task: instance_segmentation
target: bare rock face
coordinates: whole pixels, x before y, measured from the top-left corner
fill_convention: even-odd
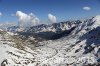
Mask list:
[[[6,66],[8,63],[6,58],[1,64],[1,66]]]

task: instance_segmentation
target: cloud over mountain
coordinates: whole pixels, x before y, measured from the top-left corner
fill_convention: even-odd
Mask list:
[[[53,14],[48,14],[48,20],[53,23],[57,22],[56,21],[56,16],[52,15]]]
[[[2,13],[0,11],[0,16],[2,16]]]
[[[24,27],[33,26],[38,24],[40,20],[38,20],[40,19],[36,17],[33,13],[27,14],[21,11],[17,11],[16,14],[17,18],[18,16],[19,26]]]

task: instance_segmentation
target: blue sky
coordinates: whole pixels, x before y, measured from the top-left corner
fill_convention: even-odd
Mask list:
[[[21,11],[27,14],[32,13],[34,13],[40,20],[40,22],[46,22],[47,19],[48,21],[48,15],[49,13],[53,15],[57,18],[57,22],[66,20],[75,19],[85,18],[97,15],[100,15],[100,0],[0,0],[0,11],[2,14],[2,16],[0,18],[0,22],[17,22],[18,20],[19,19],[15,16],[11,16],[12,14],[16,14],[17,11]],[[91,9],[84,9],[82,8],[87,7]]]

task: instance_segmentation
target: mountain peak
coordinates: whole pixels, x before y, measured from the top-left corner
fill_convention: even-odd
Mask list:
[[[100,27],[100,15],[96,15],[98,16],[95,16],[92,20],[94,24],[93,25],[94,28],[98,27],[99,25]]]
[[[100,21],[100,15],[98,15],[94,17],[93,20],[94,21]]]

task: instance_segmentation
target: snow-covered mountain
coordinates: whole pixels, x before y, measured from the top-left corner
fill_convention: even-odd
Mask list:
[[[23,29],[25,30],[19,31],[18,32],[19,34],[25,36],[30,36],[31,35],[32,36],[41,38],[46,39],[54,40],[55,39],[59,39],[59,38],[69,34],[72,30],[73,30],[81,23],[83,22],[79,20],[75,20],[77,21],[69,21],[65,22],[55,23],[47,25],[48,24],[43,24],[35,26],[28,28]],[[12,31],[12,27],[11,29],[9,28],[10,31]]]
[[[28,29],[21,32],[17,32],[19,33],[16,35],[13,33],[4,31],[0,31],[0,62],[1,66],[99,66],[100,58],[100,17],[99,15],[92,18],[82,21],[81,20],[70,22],[66,22],[56,23],[49,25],[44,25],[34,26],[30,28],[26,28]],[[34,40],[38,37],[35,36],[41,37],[41,39],[44,38],[45,37],[37,36],[41,33],[43,33],[42,36],[45,32],[45,34],[49,35],[52,37],[57,37],[60,36],[60,37],[55,39],[56,40],[47,40],[39,41],[35,43],[35,41],[40,40],[40,39]],[[52,35],[52,36],[47,32],[49,32],[56,33]],[[33,40],[33,43],[29,43],[32,42]],[[62,36],[59,35],[64,35]],[[21,38],[22,37],[24,38]]]
[[[75,21],[70,21],[57,23],[49,24],[50,25],[43,24],[36,26],[31,27],[26,31],[31,32],[37,33],[42,32],[56,32],[54,33],[59,32],[71,29],[71,28],[76,26],[80,23],[82,22],[78,20]]]

